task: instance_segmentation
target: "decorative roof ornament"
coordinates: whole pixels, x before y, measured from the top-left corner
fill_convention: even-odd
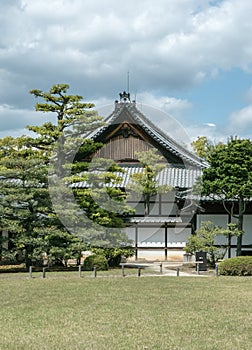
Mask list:
[[[131,102],[130,97],[130,93],[128,92],[127,94],[126,91],[123,91],[125,92],[119,94],[120,98],[120,102]]]

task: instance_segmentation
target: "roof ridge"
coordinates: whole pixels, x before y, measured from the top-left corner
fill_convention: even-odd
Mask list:
[[[200,158],[192,152],[188,150],[184,147],[180,145],[170,136],[165,133],[156,125],[148,118],[145,115],[145,114],[138,109],[134,103],[130,108],[131,109],[135,108],[137,112],[141,115],[141,118],[162,136],[165,140],[171,142],[173,147],[177,148],[177,150],[180,154],[181,152],[181,151],[190,158],[192,158],[194,159],[197,164],[198,162],[200,166],[205,167],[208,165]]]
[[[146,130],[147,128],[148,133],[152,134],[153,138],[159,141],[164,147],[177,156],[181,156],[184,161],[190,164],[198,167],[203,168],[207,167],[208,165],[205,161],[198,157],[198,156],[181,145],[170,136],[164,132],[156,125],[142,112],[138,109],[135,102],[118,102],[116,101],[114,110],[110,114],[110,115],[104,120],[106,124],[87,135],[88,138],[93,138],[98,136],[110,125],[118,118],[124,109],[127,109],[138,124],[139,123]]]

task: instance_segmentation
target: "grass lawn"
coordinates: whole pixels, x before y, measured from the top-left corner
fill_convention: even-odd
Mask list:
[[[178,350],[196,350],[200,349],[219,350],[229,349],[248,350],[252,349],[252,278],[220,277],[152,277],[144,276],[139,278],[134,276],[120,277],[101,277],[97,278],[87,277],[78,278],[77,273],[48,273],[47,278],[42,279],[40,274],[35,274],[31,280],[26,274],[0,274],[0,307],[0,349],[36,350],[51,349],[70,350],[74,349],[95,350],[138,350],[143,349]]]

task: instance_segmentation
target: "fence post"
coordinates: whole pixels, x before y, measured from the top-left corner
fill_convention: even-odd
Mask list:
[[[97,277],[97,268],[98,267],[94,266],[94,277]]]
[[[180,270],[178,266],[177,269],[177,277],[179,277]]]
[[[199,265],[201,264],[197,263],[197,273],[199,276]]]
[[[138,277],[142,276],[141,275],[141,269],[142,268],[138,267]]]
[[[215,270],[216,277],[220,276],[219,275],[219,272],[218,263],[216,263]]]
[[[32,266],[29,266],[29,277],[32,278]]]
[[[45,278],[46,276],[46,269],[47,268],[43,267],[42,276],[42,278]]]
[[[123,263],[122,266],[122,276],[125,277],[125,267]]]
[[[80,264],[78,267],[78,275],[80,279],[81,277],[81,270],[82,266]]]
[[[162,268],[163,266],[161,262],[160,265],[160,273],[161,275],[163,271]]]

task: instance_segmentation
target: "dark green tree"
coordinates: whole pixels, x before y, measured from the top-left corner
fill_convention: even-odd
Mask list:
[[[81,103],[81,96],[67,95],[68,85],[60,84],[52,87],[48,93],[40,90],[31,90],[32,94],[43,99],[44,103],[36,104],[36,110],[56,114],[57,118],[56,124],[46,123],[41,126],[29,126],[28,129],[35,132],[35,138],[24,136],[16,139],[8,137],[0,141],[1,162],[0,167],[0,187],[2,195],[0,200],[1,222],[1,228],[9,232],[11,239],[12,249],[11,253],[15,256],[24,254],[26,265],[41,262],[42,258],[46,255],[50,263],[66,262],[68,258],[76,257],[80,261],[80,252],[92,243],[106,240],[106,244],[120,241],[125,242],[127,237],[121,233],[117,235],[113,230],[109,230],[109,226],[113,224],[116,228],[123,227],[123,222],[118,215],[97,205],[105,201],[102,198],[102,191],[106,190],[111,197],[123,206],[123,195],[119,188],[100,189],[99,201],[95,200],[98,193],[95,188],[90,194],[90,184],[94,183],[89,178],[89,187],[78,191],[71,188],[71,183],[83,180],[82,172],[88,168],[87,161],[83,161],[83,155],[93,153],[100,144],[96,144],[90,139],[86,137],[87,133],[102,125],[102,119],[93,108],[92,104]],[[106,182],[115,181],[114,166],[110,164],[106,172]],[[94,170],[86,172],[90,178]],[[77,232],[78,239],[70,234]],[[62,215],[65,221],[60,220]],[[82,244],[83,239],[87,244]]]
[[[248,139],[230,138],[226,144],[222,144],[212,150],[208,159],[209,167],[203,170],[202,183],[202,193],[206,195],[211,196],[215,199],[221,200],[225,209],[230,215],[232,217],[238,219],[237,224],[239,232],[243,232],[243,220],[247,203],[252,195],[252,142]],[[237,255],[241,255],[242,243],[242,234],[237,237]]]
[[[122,239],[122,234],[118,229],[123,227],[122,213],[130,210],[125,205],[125,194],[115,185],[119,180],[115,173],[120,168],[108,160],[98,159],[90,163],[85,159],[101,145],[93,142],[87,135],[104,124],[102,116],[100,117],[92,104],[82,102],[82,96],[66,94],[69,87],[66,83],[53,86],[47,93],[40,90],[32,90],[31,92],[36,98],[40,98],[44,101],[36,104],[36,110],[56,114],[57,124],[47,123],[41,126],[33,126],[28,129],[37,133],[38,137],[31,141],[33,146],[43,150],[50,157],[49,168],[49,182],[50,194],[57,214],[70,232],[75,233],[89,244],[100,241],[105,243],[112,239],[112,232],[108,228],[112,227],[118,230],[118,241]],[[75,184],[82,181],[87,182],[87,187],[79,187]],[[124,234],[124,242],[126,237]]]

